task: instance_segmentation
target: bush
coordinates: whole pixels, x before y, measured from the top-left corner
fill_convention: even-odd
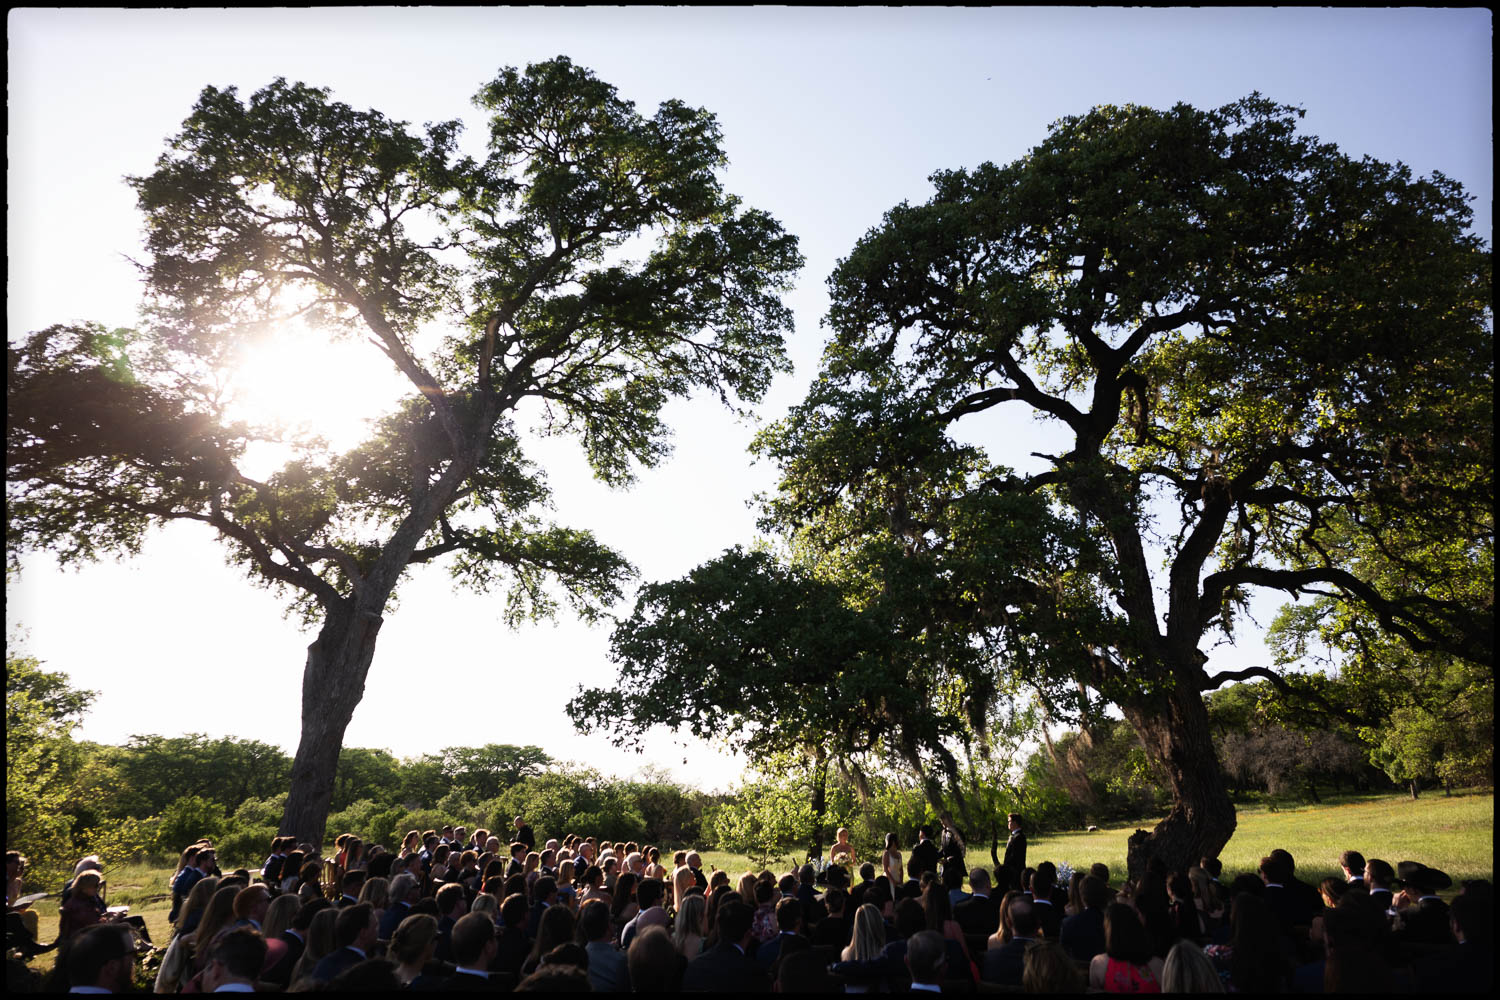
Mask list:
[[[278,826],[242,825],[236,824],[216,841],[216,852],[220,869],[226,872],[243,866],[253,873],[258,871],[269,852],[270,841],[278,835]]]
[[[162,812],[157,829],[156,848],[163,856],[175,859],[187,846],[203,838],[219,839],[227,825],[225,808],[216,802],[194,794],[173,800]]]

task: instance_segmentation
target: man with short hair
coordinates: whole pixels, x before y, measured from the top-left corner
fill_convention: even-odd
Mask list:
[[[229,992],[254,993],[256,981],[266,960],[267,944],[258,930],[247,926],[233,929],[215,938],[202,979],[203,990],[210,993]]]
[[[1090,962],[1094,956],[1105,952],[1104,913],[1109,900],[1108,886],[1092,874],[1084,878],[1082,885],[1083,908],[1078,913],[1068,917],[1061,924],[1059,939],[1064,951],[1077,962]]]
[[[666,911],[661,904],[665,894],[665,885],[660,879],[646,878],[639,883],[636,890],[636,897],[640,910],[622,929],[620,937],[620,948],[628,951],[635,935],[648,926],[656,924],[665,927],[669,921]]]
[[[557,902],[556,880],[550,876],[542,876],[537,879],[532,888],[533,902],[528,918],[526,928],[527,935],[534,940],[538,934],[543,913]]]
[[[1365,869],[1366,879],[1369,884],[1369,897],[1380,908],[1387,911],[1394,911],[1394,898],[1393,887],[1395,879],[1395,872],[1388,862],[1374,857],[1366,860]]]
[[[262,884],[255,884],[242,889],[235,895],[233,903],[233,913],[236,918],[235,927],[248,927],[256,931],[261,931],[261,924],[270,905],[270,891]]]
[[[706,890],[708,886],[708,881],[701,869],[702,861],[700,855],[695,851],[691,851],[686,855],[685,862],[691,873],[697,886],[702,889]]]
[[[366,959],[378,938],[377,922],[372,905],[368,903],[357,903],[340,910],[334,925],[334,935],[337,948],[319,960],[310,977],[321,983],[329,982],[343,972]]]
[[[447,962],[452,960],[450,935],[454,926],[468,911],[469,905],[463,885],[456,882],[442,884],[435,895],[439,918],[434,956],[438,961]]]
[[[934,931],[924,930],[912,936],[907,945],[905,960],[912,978],[911,991],[943,992],[941,986],[943,971],[947,962],[947,950],[943,937]]]
[[[748,956],[747,951],[750,943],[753,912],[749,906],[733,899],[719,908],[716,920],[717,945],[691,960],[683,977],[682,988],[684,992],[767,992],[770,988],[770,981],[763,967]]]
[[[1007,820],[1009,833],[1004,855],[1003,865],[1011,874],[1013,885],[1024,890],[1021,876],[1026,867],[1026,840],[1023,830],[1023,816],[1018,813],[1009,813]]]
[[[451,937],[451,946],[456,967],[452,975],[442,981],[439,990],[447,992],[495,992],[507,989],[513,982],[510,976],[490,974],[489,969],[497,951],[494,923],[487,914],[470,912],[458,920],[454,926]]]
[[[511,859],[506,871],[506,878],[525,872],[525,858],[529,851],[528,845],[520,841],[511,842],[509,849]]]
[[[1032,877],[1032,901],[1041,934],[1050,940],[1056,940],[1059,934],[1062,921],[1062,908],[1056,904],[1053,892],[1056,875],[1056,866],[1048,860],[1039,863]]]
[[[972,892],[952,909],[954,918],[965,934],[993,934],[998,927],[998,911],[995,903],[991,898],[991,880],[988,872],[981,867],[970,871],[969,880]]]
[[[513,821],[515,832],[514,840],[525,844],[528,852],[535,847],[535,835],[530,826],[526,824],[522,816],[516,816]]]
[[[784,898],[778,902],[775,908],[775,916],[778,929],[777,936],[760,944],[755,953],[755,960],[768,971],[781,956],[787,953],[789,944],[793,950],[807,947],[809,943],[803,934],[803,906],[797,898]]]
[[[359,894],[363,886],[367,873],[361,869],[344,871],[340,882],[341,894],[336,904],[340,909],[357,903]]]
[[[938,868],[939,850],[932,838],[932,832],[930,826],[924,824],[918,828],[918,841],[911,849],[908,867],[908,875],[911,880],[920,880],[923,873],[936,872]]]
[[[63,962],[70,988],[67,992],[105,994],[130,992],[135,970],[135,951],[128,929],[116,923],[96,925],[81,931],[68,944]]]
[[[581,907],[578,918],[579,930],[586,943],[585,948],[588,958],[587,975],[594,992],[630,992],[628,963],[627,958],[614,948],[609,939],[611,931],[610,906],[601,900],[589,900]]]
[[[1013,932],[1012,940],[997,949],[993,947],[984,953],[981,978],[986,982],[1012,986],[1021,986],[1024,969],[1024,958],[1027,946],[1038,939],[1039,926],[1037,909],[1033,901],[1017,898],[1012,902],[1009,910]]]
[[[824,895],[822,901],[828,913],[815,926],[812,931],[812,945],[819,947],[830,947],[840,950],[851,942],[852,924],[848,911],[848,894],[840,888],[835,887],[828,890]]]
[[[1364,872],[1365,868],[1365,859],[1360,852],[1353,850],[1347,850],[1341,853],[1340,865],[1346,877],[1347,883],[1352,887],[1357,885],[1363,887],[1365,886]]]

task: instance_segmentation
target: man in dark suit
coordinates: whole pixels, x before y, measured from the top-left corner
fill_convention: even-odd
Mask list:
[[[1067,955],[1076,961],[1086,962],[1105,951],[1104,914],[1110,897],[1108,886],[1093,875],[1089,875],[1082,881],[1082,893],[1084,908],[1078,913],[1065,919],[1060,928],[1060,942]]]
[[[850,943],[852,924],[847,910],[848,895],[842,888],[832,887],[823,895],[822,903],[828,913],[817,925],[812,934],[811,944],[830,947],[840,950]]]
[[[1341,853],[1340,865],[1345,875],[1347,883],[1351,887],[1357,886],[1367,888],[1364,877],[1365,859],[1359,851],[1347,850]]]
[[[1449,906],[1435,894],[1438,889],[1452,887],[1452,880],[1447,874],[1414,861],[1403,861],[1397,864],[1397,876],[1403,884],[1403,896],[1408,904],[1401,909],[1403,925],[1400,938],[1409,944],[1438,946],[1451,944],[1455,941],[1450,927]]]
[[[1457,943],[1418,962],[1415,967],[1417,990],[1429,993],[1490,995],[1493,991],[1494,967],[1493,944],[1493,900],[1483,898],[1466,890],[1455,898],[1449,908],[1450,927]]]
[[[919,880],[924,872],[936,873],[938,868],[939,852],[938,848],[931,838],[930,826],[924,825],[918,828],[918,841],[911,849],[908,869],[909,877]]]
[[[524,933],[528,906],[525,895],[517,893],[506,898],[501,907],[502,925],[497,934],[497,954],[488,966],[492,973],[502,973],[510,975],[513,981],[519,981],[521,968],[528,956],[533,941]]]
[[[366,873],[362,870],[351,870],[343,873],[340,884],[341,894],[336,903],[338,907],[343,908],[357,903],[359,894],[365,881]]]
[[[267,944],[256,928],[246,927],[234,929],[216,938],[201,980],[203,992],[253,992],[255,983],[261,974],[267,953]]]
[[[782,898],[775,907],[775,913],[778,929],[777,936],[761,943],[755,952],[754,959],[768,971],[782,955],[789,942],[797,941],[791,948],[807,947],[808,943],[802,933],[803,927],[803,906],[797,898]]]
[[[912,992],[942,992],[942,983],[948,963],[948,951],[944,939],[935,931],[924,930],[912,936],[907,945],[905,956],[905,962],[910,973]]]
[[[1395,902],[1393,888],[1395,880],[1395,872],[1388,862],[1375,858],[1371,858],[1366,861],[1365,869],[1370,898],[1381,910],[1393,910]]]
[[[1292,855],[1283,849],[1275,849],[1270,854],[1284,865],[1286,877],[1286,886],[1294,903],[1295,926],[1308,926],[1323,909],[1321,895],[1315,887],[1297,878],[1295,872],[1295,861]]]
[[[420,897],[420,884],[414,875],[403,873],[392,880],[389,889],[389,905],[379,921],[378,934],[380,940],[389,940],[404,919],[412,913],[412,907]]]
[[[448,962],[453,960],[451,950],[451,933],[458,920],[468,912],[468,900],[462,885],[456,882],[443,884],[434,896],[438,909],[438,920],[436,944],[434,957],[437,961]]]
[[[261,979],[282,986],[289,984],[291,972],[305,951],[308,929],[314,917],[318,912],[331,906],[331,902],[324,897],[318,896],[303,904],[296,913],[289,928],[281,935],[286,947],[285,955],[276,964],[262,974]]]
[[[1014,932],[1012,940],[999,948],[992,948],[984,953],[981,979],[986,982],[1018,987],[1022,985],[1022,976],[1024,969],[1024,958],[1027,946],[1038,938],[1039,927],[1037,913],[1033,904],[1023,899],[1015,899],[1010,906],[1011,921]]]
[[[718,945],[689,962],[681,984],[683,992],[769,992],[770,980],[765,970],[746,953],[752,939],[753,909],[741,902],[731,901],[720,908],[716,922]]]
[[[1023,821],[1020,813],[1009,813],[1007,822],[1009,833],[1004,855],[1003,866],[1011,873],[1013,884],[1019,888],[1023,888],[1021,877],[1026,865],[1026,839],[1022,829]]]
[[[440,983],[438,990],[444,992],[499,992],[509,990],[515,981],[509,975],[489,973],[489,967],[497,951],[494,923],[486,913],[469,913],[457,921],[451,934],[451,945],[456,967],[454,973]]]
[[[1055,892],[1056,867],[1049,860],[1039,863],[1032,877],[1032,889],[1031,898],[1037,917],[1038,926],[1043,936],[1050,940],[1058,940],[1063,916],[1063,908],[1057,904]]]
[[[953,908],[954,917],[966,935],[992,935],[998,928],[998,911],[996,901],[991,899],[991,881],[988,872],[980,867],[970,871],[969,879],[972,893]]]
[[[534,940],[539,933],[543,912],[557,903],[558,898],[555,878],[549,876],[541,876],[535,882],[532,890],[534,901],[529,912],[526,927],[527,935]]]
[[[320,983],[327,983],[343,972],[370,957],[370,952],[377,940],[378,927],[373,908],[370,903],[358,903],[340,910],[334,926],[335,941],[338,947],[320,960],[312,971],[311,978]]]
[[[517,815],[513,822],[515,832],[514,841],[524,843],[529,851],[535,849],[535,836],[531,827],[525,823],[523,817]]]

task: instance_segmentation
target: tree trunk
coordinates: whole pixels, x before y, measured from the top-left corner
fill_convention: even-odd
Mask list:
[[[1419,799],[1419,784],[1418,779],[1414,778],[1409,780],[1410,797],[1414,800]]]
[[[376,611],[352,603],[330,612],[315,641],[310,645],[303,677],[301,735],[292,769],[290,789],[279,832],[321,849],[344,733],[362,696],[382,619]]]
[[[1137,830],[1128,840],[1127,867],[1131,878],[1139,878],[1151,856],[1160,857],[1171,869],[1187,868],[1203,857],[1217,857],[1232,837],[1236,824],[1235,810],[1224,783],[1212,739],[1206,708],[1196,687],[1178,680],[1169,691],[1121,707],[1148,752],[1169,776],[1174,804],[1167,817],[1152,831]]]
[[[1306,784],[1311,800],[1315,804],[1321,804],[1321,799],[1317,791],[1314,781],[1309,779]]]
[[[824,818],[826,811],[826,784],[828,764],[821,748],[817,753],[812,803],[813,817],[813,828],[809,858],[822,856]]]

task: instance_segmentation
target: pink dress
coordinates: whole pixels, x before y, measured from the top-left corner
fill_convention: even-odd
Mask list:
[[[1162,993],[1161,986],[1148,967],[1135,965],[1123,960],[1110,958],[1104,975],[1104,991],[1110,993]]]

